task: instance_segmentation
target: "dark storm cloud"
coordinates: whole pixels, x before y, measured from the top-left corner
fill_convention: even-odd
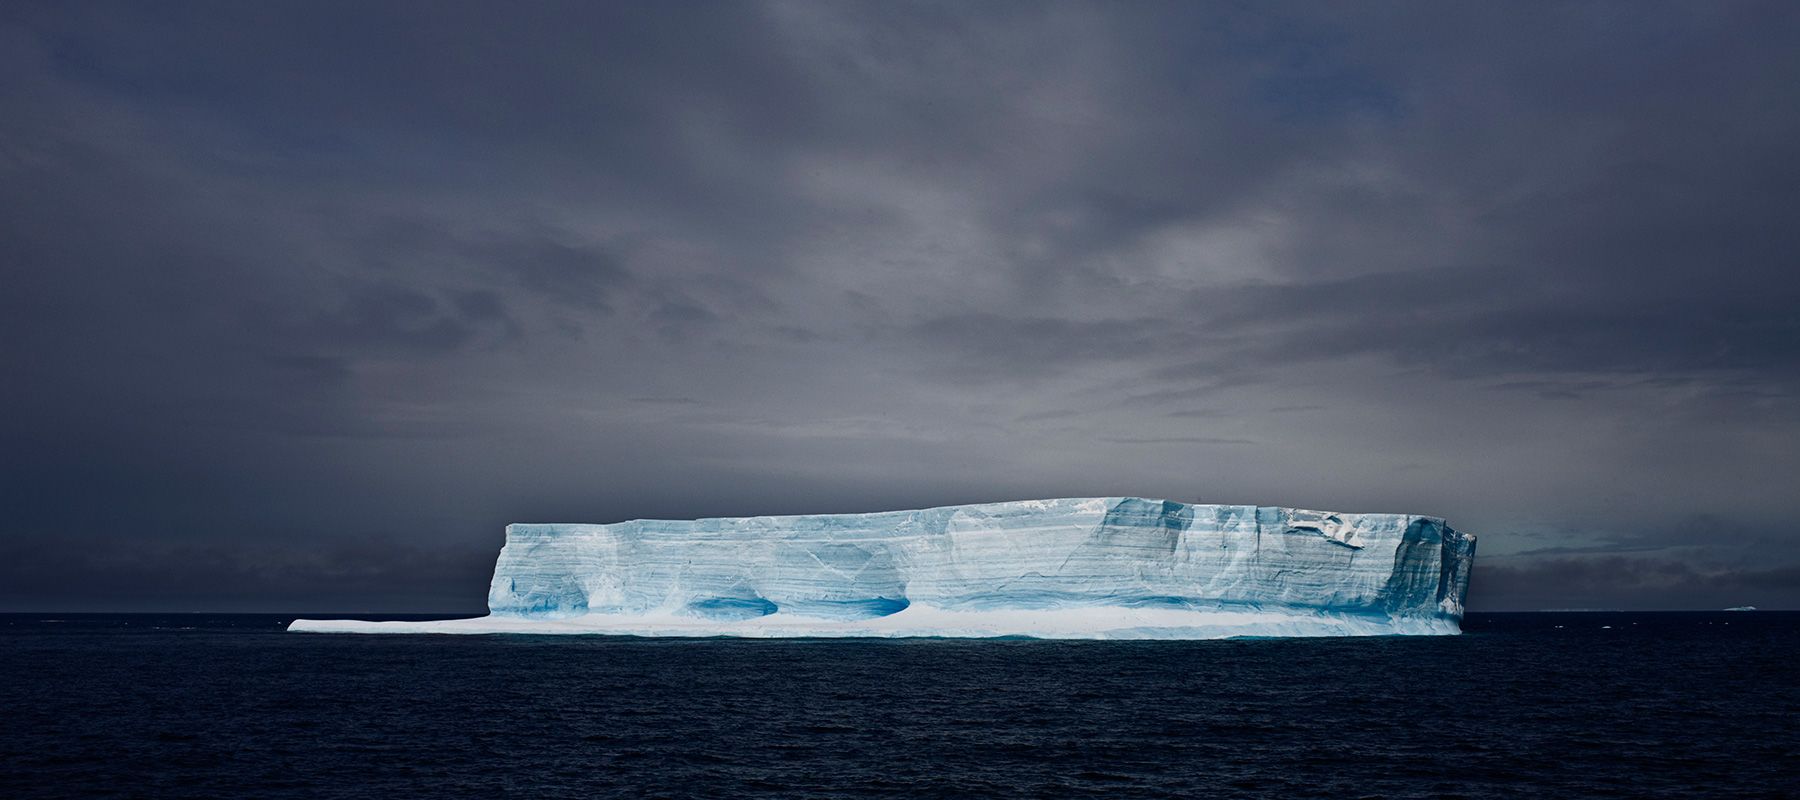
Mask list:
[[[0,470],[7,607],[249,606],[479,607],[484,560],[505,521],[857,510],[1050,495],[1129,494],[1439,514],[1483,535],[1476,608],[1710,604],[1766,593],[1800,558],[1790,487],[1800,472],[1800,270],[1800,90],[1800,14],[1786,4],[1355,5],[741,3],[667,8],[580,4],[13,4],[0,13]]]

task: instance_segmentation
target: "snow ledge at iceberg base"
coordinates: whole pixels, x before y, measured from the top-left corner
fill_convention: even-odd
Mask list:
[[[572,633],[653,636],[833,637],[990,637],[1184,639],[1458,633],[1476,541],[1437,518],[1394,514],[1343,514],[1264,506],[1200,505],[1136,498],[1078,498],[956,506],[882,513],[705,519],[685,521],[639,520],[610,524],[510,524],[488,594],[488,617],[438,621],[295,620],[292,631],[383,633]]]

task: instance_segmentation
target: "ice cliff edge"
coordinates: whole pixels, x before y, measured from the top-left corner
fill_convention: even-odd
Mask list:
[[[1200,505],[1136,498],[1080,498],[955,506],[896,512],[582,524],[510,524],[489,590],[487,618],[430,622],[295,621],[295,631],[491,633],[520,632],[700,636],[1030,636],[1050,638],[1207,638],[1261,636],[1458,633],[1475,540],[1434,517],[1388,514],[1342,514],[1263,506]]]

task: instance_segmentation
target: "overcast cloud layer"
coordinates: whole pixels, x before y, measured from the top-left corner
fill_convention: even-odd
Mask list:
[[[1800,225],[1800,4],[708,4],[12,3],[0,11],[0,609],[479,610],[505,522],[860,511],[1051,496],[1118,495],[1440,515],[1481,537],[1472,608],[1800,606]]]

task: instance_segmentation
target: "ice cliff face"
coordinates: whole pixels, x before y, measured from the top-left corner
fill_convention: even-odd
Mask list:
[[[873,619],[894,614],[916,604],[947,611],[1039,610],[1113,606],[1208,610],[1281,609],[1459,620],[1473,552],[1473,539],[1432,518],[1382,514],[1332,514],[1273,507],[1194,505],[1130,497],[1013,502],[886,513],[661,521],[641,520],[607,525],[511,524],[489,591],[492,614],[559,619],[583,614],[684,616],[739,622],[780,613],[833,620]]]
[[[488,618],[439,623],[431,630],[518,630],[690,635],[885,635],[1209,638],[1218,636],[1457,632],[1475,541],[1435,518],[1385,514],[1335,514],[1274,507],[1201,505],[1134,498],[1089,498],[998,503],[882,513],[581,524],[511,524],[490,585]],[[349,624],[296,624],[296,630],[361,629]]]

